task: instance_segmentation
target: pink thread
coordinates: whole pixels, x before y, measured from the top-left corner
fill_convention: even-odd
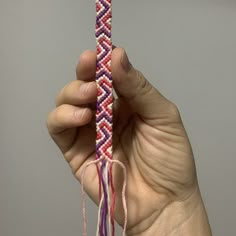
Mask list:
[[[126,231],[127,227],[127,212],[126,193],[126,188],[127,182],[126,178],[127,178],[126,168],[123,163],[117,160],[113,160],[105,157],[102,157],[98,159],[90,162],[85,165],[82,170],[81,179],[82,198],[83,218],[83,236],[87,236],[87,229],[86,210],[86,200],[84,188],[84,178],[86,170],[89,166],[95,164],[95,165],[102,161],[104,159],[111,164],[111,167],[113,164],[117,164],[122,168],[124,177],[123,185],[122,190],[122,201],[124,213],[124,223],[122,236],[125,236]],[[100,217],[100,212],[103,201],[103,195],[102,198],[100,202],[99,211],[99,216],[97,217]],[[98,221],[99,223],[99,218]]]
[[[86,164],[84,168],[83,168],[81,173],[82,173],[81,181],[82,197],[82,203],[83,219],[83,236],[87,236],[87,229],[86,212],[86,200],[84,188],[84,178],[86,170],[89,166],[95,164],[95,165],[100,162],[103,158],[104,157],[102,157],[98,159],[90,162]]]
[[[101,209],[104,202],[104,195],[102,195],[99,206],[98,214],[97,227],[96,236],[99,236],[100,224],[99,226],[101,214]]]
[[[124,223],[122,236],[125,236],[127,227],[127,220],[128,216],[127,211],[126,194],[127,177],[126,168],[123,163],[117,160],[110,160],[108,161],[112,163],[113,164],[118,164],[123,170],[124,179],[123,183],[122,192],[122,201],[124,213]]]

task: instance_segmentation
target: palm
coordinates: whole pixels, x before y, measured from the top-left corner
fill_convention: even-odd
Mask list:
[[[121,161],[125,164],[127,171],[127,190],[126,190],[128,210],[128,228],[131,228],[139,222],[149,218],[151,220],[156,218],[162,208],[172,201],[178,199],[188,197],[182,195],[181,187],[191,185],[195,178],[194,167],[191,149],[185,132],[181,122],[176,116],[167,116],[162,119],[157,119],[158,123],[151,120],[144,120],[130,110],[130,108],[122,99],[118,99],[115,104],[114,113],[114,123],[113,158]],[[75,173],[75,176],[81,180],[82,160],[85,164],[95,158],[95,133],[94,124],[81,127],[72,148],[67,152],[71,155],[65,157],[70,160],[70,164]],[[123,214],[121,196],[123,178],[120,167],[114,166],[113,170],[114,174],[115,187],[117,192],[117,199],[115,213],[117,222],[122,225],[123,221]],[[98,184],[96,168],[94,166],[87,169],[85,181],[85,189],[94,201],[98,204]]]
[[[127,179],[128,183],[127,194],[129,218],[128,217],[129,228],[148,218],[156,218],[162,208],[172,201],[187,197],[181,191],[181,186],[189,186],[195,180],[194,165],[191,148],[186,134],[179,117],[172,114],[166,115],[163,120],[159,119],[156,123],[151,120],[144,120],[134,113],[130,112],[130,108],[124,103],[120,101],[121,105],[118,114],[124,114],[117,123],[120,124],[117,129],[122,132],[118,132],[117,143],[115,141],[114,157],[124,162],[127,168]],[[122,224],[121,199],[117,205],[117,221]],[[121,186],[122,182],[118,178],[120,171],[117,170],[117,188],[121,190]]]

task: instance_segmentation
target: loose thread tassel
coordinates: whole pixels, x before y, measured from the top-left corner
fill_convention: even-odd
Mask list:
[[[112,169],[112,165],[110,165],[109,173],[111,185],[112,198],[112,202],[110,208],[110,219],[112,227],[112,234],[110,235],[115,236],[115,229],[114,214],[114,210],[116,199],[116,195],[114,186],[113,181]]]
[[[124,179],[123,183],[122,192],[121,194],[124,213],[124,220],[123,231],[122,236],[125,236],[127,225],[127,214],[126,193],[126,186],[127,182],[126,177],[127,173],[126,172],[126,168],[123,163],[117,160],[106,159],[107,164],[106,162],[105,174],[108,182],[109,170],[109,165],[112,166],[115,164],[119,165],[122,168],[123,172]],[[86,208],[86,200],[84,186],[84,180],[87,168],[92,165],[96,165],[102,161],[104,161],[104,157],[102,157],[98,159],[90,162],[85,165],[86,166],[82,169],[81,182],[82,198],[83,218],[83,236],[87,236],[87,229]],[[104,194],[103,192],[99,205],[97,227],[97,229],[96,236],[107,236],[106,232],[104,228],[101,228],[102,224],[101,219],[102,214],[102,210],[104,203]],[[109,235],[113,234],[114,231],[111,230],[110,225],[109,227]],[[109,224],[113,225],[112,224],[111,218],[111,214],[108,218],[109,220]],[[108,201],[110,208],[112,205],[112,203],[110,203],[110,196],[108,197]],[[108,186],[106,186],[108,195],[110,195],[110,190],[109,192]],[[114,214],[114,210],[113,208],[113,212]]]

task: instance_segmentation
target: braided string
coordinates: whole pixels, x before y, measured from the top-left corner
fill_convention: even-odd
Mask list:
[[[112,117],[113,93],[111,67],[112,45],[111,31],[112,15],[112,0],[96,0],[96,47],[97,51],[96,74],[96,80],[98,93],[97,97],[96,116],[96,130],[97,134],[96,141],[96,159],[86,164],[82,171],[82,179],[81,184],[82,188],[83,210],[83,217],[84,221],[83,230],[83,235],[87,236],[86,207],[84,184],[85,173],[87,168],[92,165],[96,165],[98,175],[99,193],[99,201],[100,199],[98,214],[97,232],[95,236],[105,236],[109,235],[114,236],[115,234],[114,211],[115,207],[116,195],[112,172],[113,166],[115,164],[121,167],[123,171],[124,179],[122,191],[122,201],[124,212],[124,223],[122,236],[125,236],[127,224],[127,210],[125,194],[126,186],[126,168],[119,160],[112,160],[112,131],[113,133],[112,124],[113,126]]]

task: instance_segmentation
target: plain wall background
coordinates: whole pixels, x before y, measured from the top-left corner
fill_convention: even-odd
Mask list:
[[[81,209],[80,185],[73,177],[61,154],[48,135],[45,123],[47,114],[54,106],[55,96],[64,85],[75,78],[75,66],[80,54],[87,49],[95,49],[94,23],[96,18],[94,0],[0,0],[0,176],[0,236],[60,236],[81,235],[82,214]],[[230,0],[128,0],[113,0],[113,44],[125,47],[133,64],[142,71],[151,82],[165,95],[176,103],[179,107],[194,150],[201,190],[208,212],[214,236],[236,235],[235,225],[236,211],[235,197],[236,193],[235,187],[236,175],[235,171],[236,161],[236,109],[236,0]],[[89,235],[95,235],[97,208],[92,202],[88,200],[89,222]]]

